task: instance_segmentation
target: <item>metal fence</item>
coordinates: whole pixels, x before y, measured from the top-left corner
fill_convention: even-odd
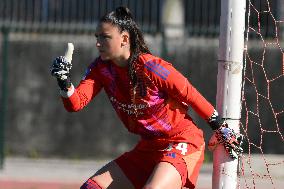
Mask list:
[[[213,37],[218,35],[219,33],[219,23],[221,10],[221,0],[184,0],[185,14],[185,23],[187,32],[190,36],[195,35],[199,36],[201,35],[209,37],[211,36]]]
[[[9,28],[14,31],[43,32],[56,32],[79,33],[86,33],[93,32],[97,22],[103,15],[121,5],[128,6],[132,11],[135,18],[145,32],[153,33],[160,32],[161,25],[160,21],[161,13],[162,0],[142,0],[138,1],[134,0],[0,0],[0,26]]]
[[[13,31],[30,32],[78,33],[90,33],[94,31],[97,22],[99,18],[116,7],[122,5],[128,6],[132,11],[136,20],[144,32],[151,33],[158,33],[163,32],[162,19],[162,8],[165,0],[0,0],[0,27],[8,28]],[[207,37],[216,37],[219,33],[219,23],[221,4],[221,0],[183,0],[185,12],[184,18],[185,30],[189,36],[195,35]],[[265,32],[265,36],[272,36],[274,32],[274,23],[269,14],[260,14],[261,27]],[[267,9],[267,0],[249,0],[259,11]],[[279,16],[280,9],[278,7],[280,0],[271,0],[270,7],[271,11],[275,17]],[[251,18],[257,20],[255,13]],[[259,23],[250,22],[256,26]]]

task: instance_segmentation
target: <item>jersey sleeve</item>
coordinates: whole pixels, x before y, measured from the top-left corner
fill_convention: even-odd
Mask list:
[[[102,88],[102,85],[100,80],[97,74],[97,63],[96,61],[90,65],[86,71],[85,75],[77,87],[73,89],[73,93],[69,95],[64,97],[62,95],[62,100],[65,108],[66,110],[71,112],[78,111],[84,108],[99,92]]]
[[[194,110],[196,112],[204,119],[208,120],[208,118],[214,113],[214,108],[199,92],[188,80],[186,77],[185,77],[178,71],[169,63],[161,59],[156,57],[148,59],[144,57],[144,72],[148,75],[158,88],[165,92],[172,97],[186,105],[191,106]]]

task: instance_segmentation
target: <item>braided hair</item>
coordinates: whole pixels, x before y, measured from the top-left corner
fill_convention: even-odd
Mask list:
[[[100,22],[110,23],[111,24],[118,27],[121,33],[122,32],[126,31],[129,33],[130,37],[130,56],[128,60],[129,64],[129,74],[131,82],[135,88],[137,85],[137,74],[135,70],[135,63],[140,54],[146,53],[151,54],[151,53],[145,42],[143,35],[141,31],[136,23],[133,18],[131,11],[126,7],[117,7],[116,10],[109,13],[104,16],[100,19]]]

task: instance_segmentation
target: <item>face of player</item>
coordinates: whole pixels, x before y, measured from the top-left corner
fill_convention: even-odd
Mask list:
[[[130,55],[130,49],[129,36],[128,32],[120,32],[119,28],[109,23],[101,22],[98,26],[95,33],[96,39],[96,46],[103,61],[104,60],[111,60],[117,65],[121,67],[127,66],[128,62],[127,61]]]

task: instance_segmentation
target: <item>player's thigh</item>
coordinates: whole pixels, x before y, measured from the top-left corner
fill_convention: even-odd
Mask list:
[[[153,189],[157,188],[170,189],[181,189],[182,185],[182,181],[181,177],[179,173],[173,165],[167,162],[159,162],[161,163],[157,164],[147,182],[145,186],[144,185],[144,189]]]
[[[133,185],[132,184],[129,180],[124,174],[123,172],[117,164],[113,161],[112,161],[106,165],[96,172],[95,175],[94,175],[90,178],[95,181],[100,187],[110,189],[119,189],[123,188],[128,189],[134,189]]]

